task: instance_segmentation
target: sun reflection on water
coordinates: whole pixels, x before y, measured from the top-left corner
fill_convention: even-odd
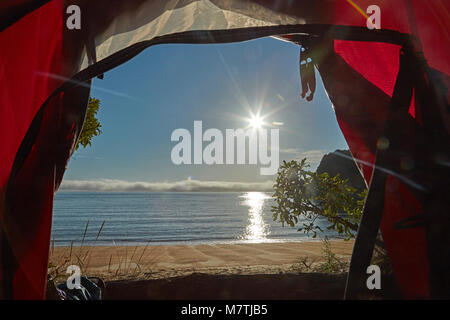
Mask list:
[[[267,238],[270,232],[269,227],[264,221],[263,217],[263,213],[264,203],[266,199],[270,199],[271,197],[263,193],[259,192],[249,192],[240,197],[245,199],[242,205],[248,206],[248,222],[243,239],[248,240],[252,242],[264,242]]]

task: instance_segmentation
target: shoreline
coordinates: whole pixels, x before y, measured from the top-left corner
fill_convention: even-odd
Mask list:
[[[173,245],[121,246],[88,246],[58,247],[50,248],[50,274],[53,267],[57,266],[61,277],[68,277],[65,273],[65,267],[72,264],[78,265],[82,268],[82,273],[88,276],[98,276],[108,281],[124,279],[159,279],[183,276],[195,273],[203,273],[215,275],[272,274],[290,272],[295,263],[302,259],[306,259],[310,263],[319,263],[324,260],[322,240],[313,241],[250,243],[215,244]],[[339,258],[345,261],[349,260],[352,253],[354,241],[334,240],[329,240],[332,252]]]
[[[88,247],[130,247],[161,246],[178,246],[182,245],[187,246],[210,245],[224,245],[247,244],[261,244],[284,243],[294,243],[317,242],[322,242],[325,238],[310,238],[306,237],[297,239],[289,238],[258,240],[253,241],[245,239],[239,240],[240,239],[220,240],[221,239],[213,240],[169,240],[157,241],[159,240],[143,242],[120,240],[116,241],[94,240],[85,240],[82,244],[82,240],[73,241],[73,248]],[[70,242],[63,240],[51,240],[51,249],[54,242],[54,249],[70,248]],[[344,241],[344,238],[334,237],[326,237],[330,242],[335,241]],[[64,244],[58,244],[58,242],[64,242]]]

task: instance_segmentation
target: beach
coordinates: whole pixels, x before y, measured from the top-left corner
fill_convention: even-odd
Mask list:
[[[129,246],[103,246],[59,247],[51,248],[50,257],[50,267],[59,266],[59,275],[56,282],[66,281],[68,275],[64,273],[68,265],[74,264],[81,266],[81,273],[90,277],[99,277],[105,281],[104,299],[340,299],[344,292],[346,276],[345,272],[329,274],[310,271],[297,267],[304,262],[311,266],[324,263],[325,258],[323,241],[298,242],[246,243],[185,245]],[[352,252],[354,241],[329,240],[330,248],[339,260],[348,262]]]
[[[104,293],[105,299],[340,299],[343,294],[348,265],[352,252],[354,241],[336,240],[340,237],[334,230],[327,230],[328,220],[319,218],[316,222],[325,232],[320,232],[316,240],[296,228],[286,227],[273,220],[271,211],[272,199],[270,194],[258,192],[212,193],[82,193],[65,192],[58,194],[55,200],[55,209],[50,255],[49,274],[58,284],[68,279],[67,267],[71,265],[79,266],[82,275],[102,278],[107,284]],[[329,238],[329,253],[332,252],[335,265],[330,268],[321,268],[327,265],[324,238]]]
[[[72,264],[80,265],[82,270],[89,275],[99,276],[107,280],[132,279],[154,279],[167,278],[198,273],[231,275],[232,274],[269,274],[292,271],[293,264],[305,258],[308,263],[319,263],[324,260],[323,251],[323,243],[319,241],[309,241],[305,242],[212,244],[186,245],[130,246],[109,246],[59,247],[51,249],[50,262],[54,265],[62,266]],[[334,254],[343,260],[348,260],[351,255],[354,241],[334,240],[329,243]]]

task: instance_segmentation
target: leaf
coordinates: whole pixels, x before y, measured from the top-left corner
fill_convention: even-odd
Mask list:
[[[102,133],[101,129],[101,125],[97,118],[97,114],[100,106],[100,100],[93,98],[89,98],[89,100],[85,117],[83,126],[81,132],[75,145],[75,151],[81,146],[84,148],[91,146],[92,138],[101,134]]]
[[[308,220],[311,224],[306,224],[301,228],[296,229],[306,233],[313,232],[316,237],[316,230],[324,232],[319,226],[315,226],[315,222],[318,217],[325,217],[330,224],[325,227],[329,230],[333,230],[350,237],[354,237],[354,231],[357,230],[367,191],[357,194],[357,190],[349,185],[347,179],[343,179],[338,175],[331,177],[326,172],[319,174],[308,170],[309,165],[306,164],[306,157],[300,161],[295,161],[283,162],[279,169],[274,188],[275,191],[273,195],[275,205],[270,208],[275,222],[278,218],[284,227],[284,221],[292,227],[299,223],[299,221]]]

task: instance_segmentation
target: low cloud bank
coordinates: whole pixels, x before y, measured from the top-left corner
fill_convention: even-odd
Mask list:
[[[288,155],[295,160],[302,160],[303,158],[307,158],[307,162],[311,163],[312,164],[319,164],[324,155],[327,153],[325,150],[312,150],[304,151],[300,149],[294,148],[288,148],[284,149],[280,149],[280,153],[287,155]]]
[[[190,179],[172,182],[137,182],[119,180],[103,179],[97,180],[63,180],[59,190],[66,191],[93,191],[128,192],[232,192],[230,191],[239,192],[251,191],[268,192],[272,192],[274,182],[269,180],[264,182],[242,182],[220,181],[203,181]]]

